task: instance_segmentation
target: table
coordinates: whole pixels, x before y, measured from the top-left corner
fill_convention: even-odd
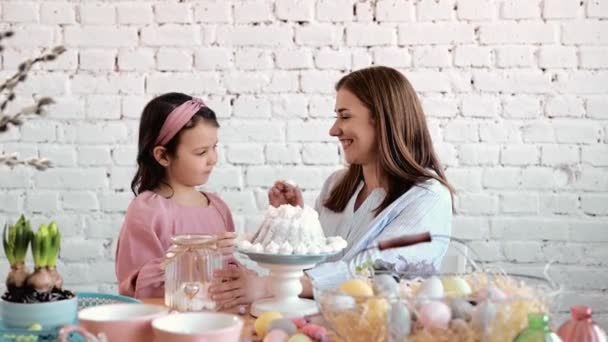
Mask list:
[[[241,335],[241,341],[251,340],[256,341],[260,341],[260,338],[254,337],[253,330],[253,325],[255,321],[255,318],[248,313],[240,317],[245,321]],[[164,298],[155,298],[153,299],[142,299],[141,301],[144,303],[149,304],[164,305]],[[311,322],[320,325],[327,326],[320,315],[312,318]],[[234,309],[223,311],[224,312],[238,315],[238,308],[234,308]],[[330,341],[336,341],[337,337],[330,330],[329,333]],[[246,310],[249,312],[249,309]]]

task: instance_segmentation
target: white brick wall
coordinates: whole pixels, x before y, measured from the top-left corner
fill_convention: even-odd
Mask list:
[[[556,277],[568,285],[565,303],[592,303],[600,322],[608,322],[606,287],[606,252],[608,245],[608,15],[607,0],[273,0],[170,2],[157,0],[122,2],[107,0],[46,2],[9,0],[0,2],[1,26],[14,29],[17,36],[7,41],[0,67],[3,76],[12,72],[23,58],[53,44],[63,44],[69,49],[59,60],[36,68],[28,83],[18,88],[20,101],[29,96],[53,95],[57,101],[46,116],[0,135],[0,150],[51,158],[56,167],[44,173],[21,167],[11,170],[0,168],[0,223],[15,219],[22,211],[32,216],[36,224],[52,218],[58,220],[66,235],[62,267],[68,285],[80,289],[114,291],[113,250],[124,212],[131,198],[129,188],[135,160],[138,119],[144,104],[153,96],[166,91],[181,91],[204,97],[220,116],[220,162],[206,187],[219,192],[232,208],[239,231],[253,231],[266,204],[265,190],[277,177],[299,181],[309,202],[317,194],[324,179],[342,160],[335,140],[327,134],[333,117],[334,84],[343,73],[375,63],[402,69],[417,90],[428,116],[437,151],[447,168],[449,179],[457,189],[454,234],[473,241],[484,260],[498,263],[509,270],[540,270],[547,261],[556,261]]]

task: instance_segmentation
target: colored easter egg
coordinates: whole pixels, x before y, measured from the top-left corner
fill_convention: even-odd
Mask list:
[[[497,311],[495,305],[491,301],[485,300],[475,307],[472,313],[472,324],[475,329],[479,331],[484,332],[488,330],[496,316]]]
[[[495,302],[498,302],[503,301],[507,299],[507,295],[502,291],[496,287],[494,286],[489,286],[479,290],[476,297],[479,302],[483,301],[489,298],[490,299]]]
[[[289,338],[288,342],[312,342],[310,338],[308,336],[301,334],[295,334]]]
[[[304,334],[312,339],[317,340],[322,340],[327,339],[327,331],[324,327],[314,324],[308,324],[303,327],[302,327],[300,333]]]
[[[465,320],[458,318],[451,320],[449,325],[451,329],[457,332],[464,332],[468,330],[469,328],[467,323]]]
[[[411,329],[411,315],[409,310],[405,304],[399,301],[392,304],[391,306],[389,322],[389,332],[392,341],[404,341],[406,336],[409,336]]]
[[[269,325],[273,320],[282,318],[282,315],[278,312],[273,312],[269,311],[262,314],[255,320],[254,325],[254,329],[257,335],[261,337],[265,336],[268,330]]]
[[[454,277],[449,277],[442,279],[442,284],[446,295],[450,296],[461,297],[465,297],[471,294],[472,290],[468,283],[461,277],[456,276]]]
[[[455,319],[462,319],[465,321],[470,321],[472,316],[473,309],[474,309],[473,305],[469,302],[463,299],[455,298],[450,302],[450,306],[452,313],[452,317]]]
[[[339,288],[339,291],[348,294],[352,296],[373,296],[373,289],[365,281],[358,279],[351,279],[342,283]]]
[[[284,342],[288,341],[289,337],[289,335],[284,331],[277,329],[276,330],[272,330],[268,332],[268,334],[264,337],[263,342]]]
[[[298,329],[304,326],[308,323],[306,319],[302,317],[298,318],[292,318],[291,320],[295,325]]]
[[[373,325],[378,324],[384,321],[390,306],[387,300],[383,298],[369,298],[366,302],[367,309],[366,312],[366,318],[368,322]]]
[[[417,295],[422,298],[435,299],[442,298],[444,293],[443,285],[440,279],[436,276],[432,276],[424,281],[418,291]]]
[[[268,327],[267,331],[270,332],[277,329],[280,330],[284,331],[288,336],[295,334],[297,332],[297,328],[295,324],[289,319],[286,319],[282,318],[280,319],[276,319],[272,320],[268,326]]]
[[[396,280],[390,275],[386,274],[381,274],[374,277],[373,288],[375,294],[385,296],[398,296],[398,284]]]
[[[341,311],[348,310],[355,308],[357,304],[355,298],[350,295],[334,295],[330,296],[326,296],[321,299],[323,305],[329,306],[332,310],[337,310]]]
[[[419,311],[419,319],[425,328],[432,328],[447,329],[449,323],[451,319],[451,312],[449,306],[442,302],[436,301],[430,301],[427,303],[423,304]]]
[[[34,323],[36,324],[32,324],[29,328],[28,326],[28,330],[33,331],[38,331],[42,330],[42,326],[38,323]]]

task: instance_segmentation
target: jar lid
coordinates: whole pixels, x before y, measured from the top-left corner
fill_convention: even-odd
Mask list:
[[[178,256],[189,251],[201,250],[214,251],[211,253],[217,253],[217,244],[218,238],[213,235],[204,235],[189,234],[185,235],[178,235],[171,237],[172,244],[166,252],[164,260],[162,264],[164,268]]]

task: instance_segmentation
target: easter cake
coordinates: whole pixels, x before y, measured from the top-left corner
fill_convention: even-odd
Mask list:
[[[347,244],[345,240],[339,236],[326,238],[319,220],[318,214],[313,208],[306,206],[302,207],[285,204],[276,208],[269,205],[263,221],[253,239],[240,241],[237,246],[241,250],[248,252],[258,253],[292,255],[314,255],[335,253],[345,248]]]

